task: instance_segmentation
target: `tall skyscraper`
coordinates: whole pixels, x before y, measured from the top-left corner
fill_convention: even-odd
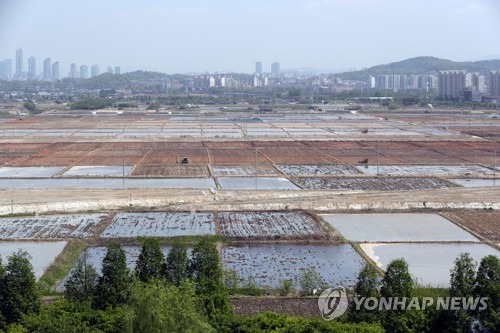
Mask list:
[[[52,76],[51,73],[52,70],[51,65],[51,58],[47,58],[44,60],[43,67],[43,77],[44,81],[50,81]]]
[[[35,79],[36,77],[36,61],[35,57],[31,56],[28,60],[28,79]]]
[[[255,74],[259,75],[262,74],[263,65],[262,62],[256,62],[255,65]]]
[[[279,77],[280,75],[280,63],[276,62],[271,64],[271,72],[274,78],[275,77]]]
[[[70,65],[70,69],[69,76],[70,78],[75,79],[76,77],[76,65],[77,64],[73,63]]]
[[[478,73],[473,73],[472,76],[472,83],[473,87],[481,93],[485,93],[485,76]]]
[[[52,69],[51,76],[53,81],[58,80],[59,80],[60,76],[59,71],[59,61],[58,63],[57,61],[52,64]]]
[[[0,74],[0,77],[5,80],[10,80],[12,77],[12,59],[4,59],[2,63],[3,64],[2,69],[3,67],[3,74]]]
[[[80,65],[80,78],[83,79],[88,79],[89,75],[88,77],[88,67],[86,65],[82,65],[81,67]]]
[[[113,74],[113,68],[111,66],[107,66],[107,73],[112,74]]]
[[[491,96],[500,97],[500,68],[499,70],[493,71],[490,72],[490,88],[489,95]]]
[[[20,48],[16,50],[16,78],[22,78],[23,74],[23,50]]]
[[[117,75],[121,74],[121,70],[120,66],[115,66],[114,69],[114,74],[118,74]]]
[[[91,77],[99,76],[100,72],[98,65],[93,65],[91,68]]]

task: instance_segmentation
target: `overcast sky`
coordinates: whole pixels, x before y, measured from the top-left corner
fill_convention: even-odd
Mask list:
[[[61,74],[67,74],[70,62],[89,65],[98,64],[103,72],[107,65],[121,65],[122,72],[140,69],[160,71],[168,73],[205,72],[253,72],[255,60],[264,61],[264,69],[269,71],[270,62],[279,61],[284,69],[307,67],[326,69],[361,68],[426,55],[455,60],[474,60],[500,56],[500,0],[210,0],[16,0],[0,0],[0,58],[14,58],[16,48],[23,47],[26,69],[28,56],[35,55],[40,72],[43,59],[49,57],[62,63]]]

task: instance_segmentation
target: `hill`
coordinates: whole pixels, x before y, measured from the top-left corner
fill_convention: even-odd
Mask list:
[[[490,71],[500,68],[500,60],[487,60],[471,62],[456,62],[449,60],[432,57],[418,57],[387,64],[379,65],[359,71],[345,72],[334,75],[343,79],[360,80],[365,80],[371,75],[373,76],[387,74],[428,74],[435,73],[441,70],[466,70],[472,72],[479,72],[485,74]]]

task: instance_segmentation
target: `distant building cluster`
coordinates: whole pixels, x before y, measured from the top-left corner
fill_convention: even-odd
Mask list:
[[[485,76],[478,73],[469,73],[463,70],[452,70],[450,71],[440,71],[438,78],[438,94],[440,98],[447,99],[459,99],[469,101],[480,102],[482,99],[482,95],[486,93]]]
[[[51,57],[44,59],[41,70],[37,67],[37,61],[34,56],[30,56],[27,60],[27,69],[26,71],[24,60],[24,53],[22,48],[16,49],[15,63],[15,67],[14,69],[12,59],[5,59],[0,62],[0,80],[32,80],[55,81],[61,79],[60,70],[60,64],[58,61],[52,62]],[[81,65],[78,69],[76,64],[72,63],[67,77],[75,79],[86,79],[90,77],[98,76],[100,72],[98,64],[90,67],[90,73],[87,65]],[[122,69],[118,66],[112,67],[108,65],[107,72],[113,74],[120,74]]]
[[[367,89],[386,90],[398,91],[411,90],[423,90],[428,91],[437,89],[438,83],[438,79],[437,75],[380,75],[376,76],[371,76],[368,78],[367,85]]]

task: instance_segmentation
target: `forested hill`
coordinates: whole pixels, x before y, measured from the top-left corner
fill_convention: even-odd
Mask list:
[[[373,76],[387,74],[428,74],[442,70],[466,70],[472,72],[479,72],[485,74],[492,70],[500,69],[500,60],[488,60],[472,62],[456,62],[449,60],[432,57],[418,57],[387,64],[379,65],[359,71],[346,72],[334,75],[343,79],[361,80],[365,80],[371,75]]]

